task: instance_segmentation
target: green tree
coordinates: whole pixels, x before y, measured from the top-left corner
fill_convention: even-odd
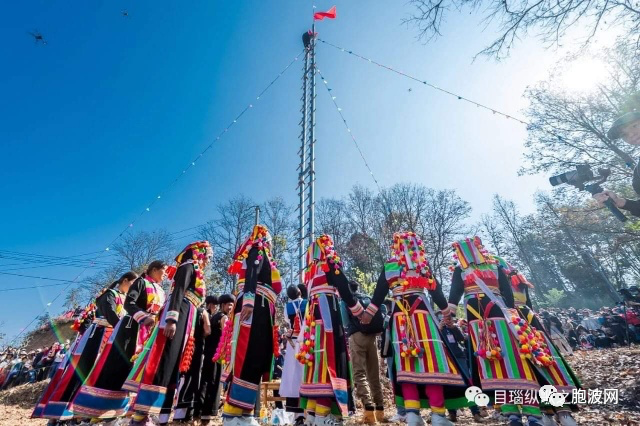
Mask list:
[[[548,306],[555,307],[559,307],[566,296],[565,291],[556,289],[552,289],[543,295],[546,301]]]

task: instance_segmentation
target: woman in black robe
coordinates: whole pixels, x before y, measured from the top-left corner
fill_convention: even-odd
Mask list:
[[[198,395],[201,384],[204,359],[204,353],[205,339],[211,332],[210,317],[206,310],[202,308],[198,308],[196,316],[196,322],[194,336],[194,354],[188,371],[180,375],[178,390],[178,397],[173,416],[173,421],[185,423],[191,422],[194,418],[196,408],[198,404]]]
[[[224,425],[237,425],[256,424],[253,414],[261,379],[270,380],[272,372],[274,355],[278,349],[274,342],[274,319],[277,296],[281,290],[280,274],[270,254],[271,238],[268,229],[262,225],[255,225],[251,235],[235,254],[233,263],[228,270],[230,274],[237,274],[238,278],[237,290],[238,302],[235,307],[232,323],[233,336],[237,336],[234,353],[230,354],[230,348],[225,348],[217,359],[224,363],[230,363],[229,389],[223,411]],[[231,339],[226,339],[223,345],[231,347]]]
[[[204,280],[204,270],[208,264],[212,255],[210,244],[206,241],[199,241],[189,245],[175,258],[178,265],[171,294],[160,315],[160,322],[146,345],[143,361],[135,365],[130,378],[139,377],[140,383],[133,408],[135,412],[130,425],[146,425],[150,414],[159,414],[160,424],[167,424],[171,411],[180,373],[188,372],[194,355],[195,347],[194,333],[197,316],[197,308],[203,303],[206,291]]]
[[[301,404],[307,411],[308,416],[307,420],[310,424],[313,416],[316,425],[337,426],[342,425],[342,418],[347,416],[353,405],[352,395],[353,384],[351,379],[349,355],[347,349],[347,341],[340,309],[341,298],[354,317],[359,317],[365,310],[351,292],[348,280],[343,272],[340,258],[334,247],[332,238],[328,235],[320,235],[308,248],[306,258],[305,282],[309,293],[309,300],[302,333],[302,342],[296,357],[304,366],[300,390]]]
[[[165,298],[161,283],[165,274],[166,263],[157,259],[149,265],[145,274],[135,280],[128,289],[124,303],[125,316],[116,323],[113,332],[74,401],[72,409],[76,416],[93,418],[115,423],[114,419],[124,415],[129,402],[129,392],[123,389],[123,385],[132,367],[132,358],[150,333],[151,328],[155,325],[157,315],[164,303]]]
[[[118,320],[123,314],[124,292],[138,275],[132,272],[128,272],[100,293],[92,304],[85,310],[85,314],[73,327],[78,330],[86,329],[70,349],[64,364],[66,368],[54,377],[43,394],[31,417],[41,417],[50,419],[51,424],[79,417],[83,417],[71,411],[72,402],[88,375],[97,358],[104,341],[109,339]]]

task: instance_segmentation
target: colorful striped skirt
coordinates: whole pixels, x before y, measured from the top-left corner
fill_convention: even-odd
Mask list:
[[[478,350],[480,338],[480,324],[489,319],[495,327],[495,332],[501,351],[501,358],[491,360],[475,355],[471,359],[474,384],[481,387],[483,391],[494,390],[538,390],[540,386],[537,380],[534,369],[528,361],[520,356],[518,344],[500,308],[494,304],[490,304],[490,300],[485,295],[467,295],[465,306],[467,313],[472,352],[475,354]],[[490,312],[484,312],[488,305]]]
[[[542,323],[532,310],[528,306],[524,305],[518,307],[518,311],[522,317],[531,325],[541,332],[544,340],[550,350],[553,357],[556,362],[547,367],[543,366],[535,366],[539,381],[541,385],[554,385],[559,391],[571,393],[572,391],[580,386],[579,380],[561,354],[544,328]]]
[[[178,383],[179,376],[175,374],[183,360],[183,355],[193,333],[196,319],[196,308],[186,296],[181,306],[175,334],[172,339],[168,339],[163,335],[167,324],[166,316],[171,302],[169,298],[160,314],[159,324],[154,329],[143,350],[138,356],[123,388],[137,393],[132,410],[140,414],[162,414],[166,416],[171,412],[174,396]]]
[[[393,354],[392,382],[397,406],[405,407],[401,383],[417,384],[422,408],[429,408],[424,385],[444,385],[445,407],[451,409],[461,408],[469,405],[464,397],[464,390],[467,384],[461,373],[460,369],[442,337],[437,325],[430,313],[424,295],[418,293],[396,296],[391,316],[390,326],[391,330],[391,347]],[[415,349],[414,353],[407,355],[407,350]]]
[[[308,399],[332,398],[336,404],[331,410],[344,416],[348,415],[350,400],[350,396],[353,386],[351,374],[351,367],[348,354],[346,338],[343,327],[338,298],[331,294],[320,293],[311,297],[308,309],[312,309],[314,319],[309,327],[309,331],[314,337],[314,361],[304,365],[303,380],[300,390],[300,396],[304,398],[303,407]]]
[[[129,401],[129,393],[121,389],[132,367],[131,359],[135,352],[138,329],[138,324],[132,317],[127,315],[119,321],[105,345],[87,379],[80,389],[72,404],[72,409],[74,416],[79,417],[106,419],[123,416],[126,412]]]
[[[48,389],[44,392],[50,396],[47,401],[41,401],[38,405],[45,405],[40,413],[38,406],[31,416],[45,418],[57,420],[69,420],[75,417],[72,411],[71,403],[87,377],[96,359],[112,333],[113,329],[109,327],[105,327],[94,323],[90,325],[80,338],[76,346],[70,352],[69,360],[62,374],[54,376],[48,387],[55,387],[49,395]]]
[[[42,418],[44,410],[47,404],[51,399],[53,393],[56,389],[57,384],[60,383],[61,378],[71,362],[71,355],[80,341],[80,336],[78,336],[70,346],[65,356],[56,369],[50,381],[37,403],[32,413],[31,418]]]
[[[275,314],[275,306],[276,294],[267,286],[259,284],[256,292],[252,316],[246,321],[240,321],[240,313],[242,309],[242,297],[237,301],[233,318],[233,329],[230,362],[224,366],[223,381],[228,380],[229,386],[225,402],[228,404],[223,414],[227,416],[233,416],[241,412],[247,413],[253,410],[259,390],[259,384],[261,380],[268,381],[272,378],[274,355],[273,323]],[[234,408],[233,413],[229,406]]]

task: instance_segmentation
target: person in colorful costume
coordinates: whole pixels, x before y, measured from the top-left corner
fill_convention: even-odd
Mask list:
[[[116,418],[124,415],[129,402],[128,390],[121,390],[132,367],[131,358],[135,355],[137,346],[140,350],[155,323],[155,318],[165,301],[164,292],[160,284],[165,274],[165,262],[157,260],[150,263],[145,273],[134,281],[127,291],[123,306],[125,315],[115,325],[114,330],[73,402],[72,409],[75,416],[105,421],[107,425],[116,424]]]
[[[195,411],[195,418],[200,417],[203,426],[211,425],[213,417],[217,417],[219,409],[221,384],[222,364],[213,361],[222,336],[222,332],[235,306],[235,297],[230,294],[223,294],[216,299],[220,306],[216,312],[213,303],[213,299],[209,299],[211,303],[207,303],[207,310],[210,316],[211,332],[205,339],[203,367],[202,369],[198,404]]]
[[[512,287],[504,270],[493,257],[485,250],[479,237],[463,239],[453,244],[455,252],[454,258],[459,264],[453,269],[452,284],[449,298],[450,308],[455,310],[464,293],[468,325],[468,329],[474,356],[470,358],[473,384],[482,388],[483,392],[492,397],[495,390],[517,390],[537,392],[540,386],[536,378],[535,370],[524,353],[521,353],[519,335],[511,322],[512,315],[518,315],[515,310]],[[522,414],[516,404],[505,404],[501,406],[502,415],[509,418],[509,426],[522,426],[522,415],[527,416],[529,426],[542,426],[542,414],[538,405],[533,401],[525,401],[532,404],[522,404]]]
[[[510,281],[513,291],[515,307],[520,315],[520,319],[512,318],[513,323],[517,322],[523,335],[527,324],[539,339],[543,341],[543,345],[537,344],[531,349],[535,351],[541,346],[549,349],[549,354],[555,362],[547,363],[534,363],[537,378],[540,385],[553,385],[558,391],[570,394],[581,385],[579,380],[552,340],[541,319],[533,309],[529,290],[535,288],[524,275],[501,257],[494,256],[504,270]],[[548,405],[541,404],[543,408],[543,424],[548,425],[555,425],[554,413],[562,426],[573,426],[577,425],[571,414],[572,409],[578,408],[567,404],[558,409]],[[526,346],[532,346],[529,341]]]
[[[449,426],[453,424],[445,417],[447,408],[454,409],[468,406],[464,395],[465,381],[438,328],[438,322],[427,299],[425,289],[429,293],[433,301],[441,310],[444,323],[452,326],[452,316],[441,286],[433,276],[428,263],[423,243],[414,232],[399,232],[394,234],[391,250],[391,257],[386,263],[377,283],[371,303],[367,307],[361,321],[364,325],[371,320],[391,290],[394,300],[390,317],[393,372],[392,380],[397,405],[405,408],[408,426],[425,425],[420,415],[420,408],[428,402],[432,412],[431,423],[435,426]]]
[[[167,424],[169,419],[178,382],[179,374],[187,372],[191,364],[195,344],[194,337],[197,309],[204,301],[206,290],[204,279],[204,271],[212,256],[212,250],[208,241],[199,241],[190,244],[176,257],[177,269],[173,278],[172,291],[159,316],[160,320],[146,344],[145,348],[136,361],[128,380],[140,383],[136,391],[137,395],[132,408],[135,413],[131,421],[132,426],[153,424],[148,417],[152,414],[159,415],[160,424]]]
[[[68,352],[65,361],[62,362],[48,386],[45,390],[32,415],[34,419],[38,417],[52,419],[49,423],[54,424],[58,421],[69,420],[78,416],[70,410],[71,403],[88,375],[101,349],[111,336],[115,326],[124,314],[123,308],[125,293],[137,275],[133,272],[127,272],[97,296],[94,302],[89,305],[81,319],[74,324],[73,328],[77,330],[84,328],[83,322],[90,322],[89,326],[76,340]]]
[[[206,336],[211,335],[211,325],[209,319],[209,314],[202,308],[197,308],[194,338],[194,350],[193,355],[189,369],[185,372],[181,373],[179,381],[177,402],[174,408],[173,421],[183,423],[189,423],[193,421],[196,408],[198,404],[198,398],[201,381],[201,377],[203,365],[203,359]]]
[[[309,300],[304,322],[301,342],[297,358],[304,366],[303,381],[300,388],[301,404],[308,411],[307,424],[318,426],[336,426],[342,424],[342,417],[347,415],[353,386],[346,340],[339,303],[341,298],[355,317],[359,317],[364,311],[363,307],[352,295],[347,278],[343,272],[340,258],[334,247],[332,238],[327,235],[321,235],[308,248],[306,258],[305,282],[309,293]]]
[[[285,407],[287,412],[295,413],[295,421],[294,426],[301,426],[304,422],[304,411],[300,406],[299,395],[300,397],[300,387],[302,379],[303,367],[296,358],[297,353],[300,345],[299,338],[303,323],[307,304],[307,300],[302,298],[300,289],[296,285],[292,285],[287,288],[288,301],[284,309],[284,319],[290,330],[285,339],[286,350],[280,387],[279,390],[279,395],[286,398]]]
[[[271,255],[271,237],[267,228],[263,225],[256,225],[250,236],[235,254],[234,261],[227,271],[231,274],[237,276],[237,301],[232,318],[225,325],[219,348],[214,360],[223,363],[223,367],[229,371],[228,382],[229,386],[223,410],[224,426],[254,425],[258,424],[253,415],[261,379],[271,380],[274,356],[278,354],[277,327],[274,322],[276,301],[281,289],[280,273]]]

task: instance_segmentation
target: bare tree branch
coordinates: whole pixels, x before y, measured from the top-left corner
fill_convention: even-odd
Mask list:
[[[473,12],[483,7],[483,21],[487,27],[492,22],[497,22],[499,34],[493,42],[478,53],[499,60],[506,57],[519,39],[526,35],[533,34],[549,46],[560,46],[569,29],[580,28],[586,34],[584,47],[590,43],[604,25],[608,27],[616,25],[625,29],[629,38],[634,38],[637,43],[640,38],[638,31],[640,27],[640,10],[629,0],[539,0],[535,1],[525,0],[493,0],[489,1],[471,0],[409,0],[414,10],[403,22],[416,28],[418,32],[418,38],[427,42],[441,35],[447,12],[469,10]]]

